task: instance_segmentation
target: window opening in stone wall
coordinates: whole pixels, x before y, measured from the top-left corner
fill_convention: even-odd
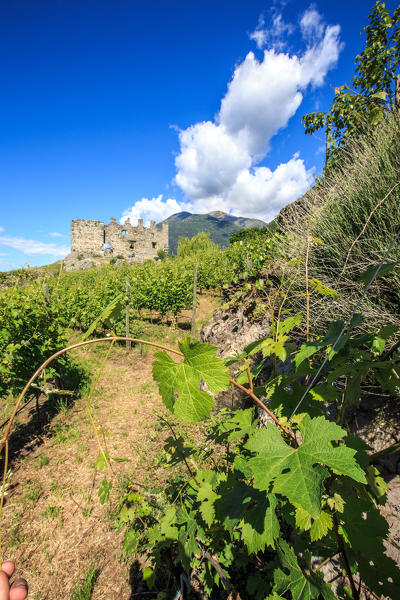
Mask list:
[[[156,247],[156,242],[152,242],[152,248],[155,249]]]
[[[129,245],[130,250],[131,249],[134,249],[135,245],[135,242],[133,241],[131,241]]]
[[[109,254],[113,252],[113,248],[111,244],[107,242],[105,242],[103,246],[104,253],[105,253]]]
[[[122,236],[125,237],[127,232],[125,231],[127,230],[122,230]]]

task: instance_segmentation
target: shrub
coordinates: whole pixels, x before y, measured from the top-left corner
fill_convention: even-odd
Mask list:
[[[180,237],[178,242],[177,257],[183,258],[205,252],[205,251],[216,250],[220,247],[212,241],[209,234],[204,232],[200,232],[190,239],[186,237]]]
[[[241,229],[235,232],[230,236],[229,243],[232,244],[236,242],[242,241],[249,242],[253,242],[257,239],[263,239],[272,235],[272,233],[275,229],[275,221],[273,221],[265,227],[258,228],[254,227],[246,229]]]

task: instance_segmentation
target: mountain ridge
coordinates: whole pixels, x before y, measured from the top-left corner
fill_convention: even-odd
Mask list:
[[[228,246],[230,236],[235,232],[242,229],[267,227],[267,223],[259,219],[255,219],[231,215],[222,211],[213,211],[203,214],[195,214],[183,211],[176,213],[165,219],[169,225],[169,248],[170,254],[176,254],[178,243],[180,237],[187,237],[191,238],[198,233],[203,232],[209,233],[211,240],[223,247]]]

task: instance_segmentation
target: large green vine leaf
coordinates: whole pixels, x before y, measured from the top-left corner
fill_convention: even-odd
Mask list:
[[[225,528],[233,534],[236,528],[241,529],[242,539],[250,555],[264,550],[266,546],[274,548],[276,540],[279,536],[280,530],[279,522],[275,511],[278,501],[274,494],[267,494],[254,488],[243,481],[237,481],[232,474],[227,480],[222,482],[218,490],[219,496],[215,501],[215,515],[223,524]]]
[[[82,337],[82,341],[84,341],[95,331],[98,326],[102,323],[108,326],[112,327],[118,319],[123,309],[123,295],[119,294],[106,306],[97,318],[93,321],[88,329]]]
[[[242,532],[242,538],[250,554],[265,550],[266,546],[274,548],[276,539],[279,538],[280,532],[279,522],[275,510],[277,503],[277,498],[272,494],[264,494],[256,504],[250,507],[246,512],[243,519],[239,525]]]
[[[216,347],[191,340],[190,338],[184,338],[179,344],[180,349],[184,355],[184,363],[177,363],[164,351],[156,352],[153,367],[153,377],[157,381],[160,393],[167,408],[177,416],[187,422],[196,422],[208,418],[214,402],[210,394],[200,388],[200,384],[204,381],[210,391],[215,393],[223,391],[229,386],[229,377],[227,368],[222,360],[216,357]]]
[[[302,442],[298,448],[291,447],[284,441],[280,432],[276,427],[268,423],[265,429],[258,430],[247,443],[245,447],[257,455],[248,461],[254,476],[254,484],[256,488],[269,491],[270,486],[273,481],[273,491],[287,497],[291,503],[297,503],[305,509],[315,520],[320,514],[324,479],[329,475],[329,471],[322,465],[329,467],[337,474],[346,475],[360,482],[365,483],[366,479],[363,471],[354,459],[355,450],[344,446],[333,447],[331,442],[343,438],[347,433],[335,424],[322,417],[311,419],[307,414],[299,427],[302,437]]]
[[[335,597],[329,585],[324,582],[322,574],[315,574],[311,572],[309,576],[305,575],[299,565],[295,553],[284,540],[281,540],[278,555],[282,566],[287,573],[279,568],[274,571],[274,584],[273,593],[282,596],[285,592],[290,592],[293,600],[311,600],[321,595],[326,600],[334,600]]]

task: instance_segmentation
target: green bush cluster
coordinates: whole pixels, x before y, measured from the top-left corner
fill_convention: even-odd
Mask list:
[[[66,345],[67,341],[65,333],[65,320],[59,313],[58,309],[46,304],[42,285],[36,283],[22,288],[10,288],[2,291],[0,295],[0,396],[21,391],[35,369],[46,359]],[[47,374],[48,379],[60,375],[67,363],[67,358],[61,358],[53,363]]]

